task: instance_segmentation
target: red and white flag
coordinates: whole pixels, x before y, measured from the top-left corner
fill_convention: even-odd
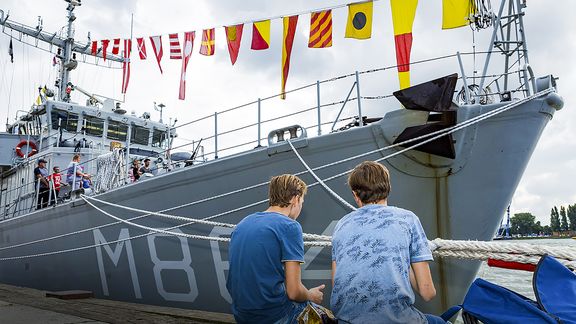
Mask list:
[[[182,59],[182,54],[177,32],[173,34],[169,34],[170,50],[170,59]]]
[[[160,63],[163,55],[162,45],[161,36],[150,36],[150,39],[153,50],[156,57],[159,68],[161,73],[163,73]]]
[[[124,57],[123,68],[122,89],[121,93],[124,94],[126,93],[129,81],[130,75],[130,57],[132,45],[132,41],[129,39],[124,39],[124,46],[123,59]]]
[[[102,56],[104,61],[106,61],[107,48],[109,44],[110,40],[101,40],[102,46]]]
[[[117,55],[119,54],[120,43],[120,39],[114,39],[113,42],[112,54]]]
[[[97,53],[98,46],[98,42],[96,41],[92,41],[91,52],[92,55],[96,55]]]
[[[145,60],[147,56],[146,51],[145,43],[144,38],[136,38],[137,42],[138,49],[139,53],[139,56],[141,60]]]
[[[179,100],[185,100],[186,80],[186,71],[188,63],[192,53],[194,40],[195,36],[195,31],[185,32],[184,37],[184,42],[182,64],[180,83],[179,92]]]

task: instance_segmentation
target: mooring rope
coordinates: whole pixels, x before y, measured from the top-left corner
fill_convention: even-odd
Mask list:
[[[537,264],[541,256],[547,254],[554,257],[560,262],[569,268],[576,270],[576,248],[547,246],[522,243],[512,243],[445,240],[439,238],[428,242],[434,256],[444,258],[448,257],[461,259],[482,260],[490,259],[523,263],[528,264]],[[156,233],[184,237],[188,238],[221,242],[229,242],[231,238],[189,234],[171,231],[171,230],[188,225],[189,223],[171,227],[167,229],[158,229],[134,223],[115,216],[105,211],[91,203],[86,196],[80,196],[84,201],[100,212],[107,216],[127,225],[149,231],[151,232],[115,241],[74,248],[35,254],[0,258],[1,261],[31,258],[73,252],[121,242],[147,236]],[[311,247],[331,247],[331,241],[305,241],[303,245]],[[330,236],[321,236],[331,238]]]
[[[491,259],[531,264],[537,264],[541,257],[546,254],[554,257],[560,262],[571,269],[576,270],[576,248],[570,247],[561,247],[541,245],[535,245],[523,243],[499,242],[468,241],[446,240],[438,238],[429,242],[432,252],[433,250],[435,256],[444,257],[450,257],[464,259],[484,260]]]
[[[486,260],[491,259],[524,263],[537,264],[541,256],[547,254],[552,256],[568,267],[576,270],[576,248],[557,247],[545,246],[538,246],[522,243],[511,243],[468,241],[446,240],[437,238],[429,243],[431,249],[436,257],[450,257],[464,259]],[[101,209],[89,202],[85,195],[82,199],[99,211],[107,216],[131,226],[163,234],[179,236],[195,239],[210,240],[221,242],[229,242],[231,238],[223,237],[216,237],[188,234],[153,228],[127,221],[113,215]],[[331,240],[327,241],[304,241],[305,246],[327,247],[331,246]],[[326,237],[331,239],[330,235]]]

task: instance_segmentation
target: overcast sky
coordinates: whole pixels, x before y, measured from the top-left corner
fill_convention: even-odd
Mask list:
[[[130,16],[134,15],[134,36],[163,35],[164,55],[162,62],[164,73],[160,74],[149,42],[147,42],[148,59],[142,62],[134,52],[132,56],[132,75],[124,107],[139,114],[150,111],[153,119],[158,119],[158,114],[153,108],[153,101],[166,104],[165,120],[177,118],[179,124],[280,92],[280,72],[282,25],[280,19],[272,20],[270,49],[265,51],[250,51],[252,24],[245,24],[241,49],[236,66],[231,66],[222,26],[308,11],[349,2],[320,0],[308,1],[232,0],[188,1],[84,0],[82,6],[76,9],[76,40],[85,41],[89,30],[93,40],[130,37]],[[576,143],[576,128],[569,125],[576,120],[576,113],[572,105],[576,98],[576,65],[572,62],[576,48],[576,39],[571,13],[576,12],[576,0],[556,0],[552,6],[547,0],[529,0],[525,22],[531,66],[537,76],[552,74],[558,77],[559,92],[565,99],[565,108],[557,113],[544,132],[512,201],[512,213],[530,211],[544,224],[549,224],[550,207],[576,203]],[[333,10],[333,47],[328,49],[307,49],[310,14],[301,14],[298,23],[287,90],[348,73],[395,65],[395,54],[389,1],[384,0],[374,3],[373,31],[371,39],[362,41],[343,38],[347,8]],[[11,122],[17,110],[28,110],[35,98],[39,84],[53,85],[57,72],[51,65],[52,55],[14,41],[14,64],[10,64],[7,52],[9,36],[1,34],[0,41],[0,120],[3,125],[8,117]],[[473,35],[469,28],[441,31],[441,0],[420,1],[414,24],[412,61],[473,50]],[[57,32],[65,24],[66,4],[63,0],[2,0],[0,9],[10,12],[10,19],[36,27],[38,16],[43,16],[43,30]],[[120,98],[121,74],[119,70],[98,68],[82,63],[80,68],[71,75],[74,83],[94,93]],[[188,69],[186,101],[177,100],[181,61],[169,59],[168,33],[182,32],[196,30],[196,40]],[[276,99],[263,102],[263,118],[316,105],[316,94],[313,87],[300,94],[289,94],[286,102]],[[398,89],[397,73],[393,70],[361,75],[362,96],[386,95]],[[458,71],[457,61],[453,59],[426,65],[412,66],[412,84]],[[322,85],[321,103],[343,100],[353,82],[351,78]],[[363,113],[373,118],[400,107],[396,100],[363,100]],[[216,55],[209,57],[198,55],[202,28],[216,27]],[[179,129],[180,142],[210,135],[214,124],[208,119],[204,125]],[[244,124],[255,122],[255,105],[250,110],[219,119],[219,127],[230,127],[243,120]],[[474,35],[477,52],[487,50],[488,30]],[[480,71],[484,56],[463,58],[469,75],[474,67]],[[340,107],[332,107],[323,112],[324,121],[332,120]],[[343,111],[343,116],[354,116],[355,105],[351,104]],[[85,99],[77,94],[74,99],[82,103]],[[492,1],[496,11],[500,1]],[[310,115],[311,126],[316,115]],[[280,125],[288,125],[290,121],[282,121]]]

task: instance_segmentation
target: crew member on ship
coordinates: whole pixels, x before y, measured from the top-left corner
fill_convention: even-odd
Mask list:
[[[42,158],[38,159],[38,166],[34,170],[34,175],[36,182],[36,186],[38,194],[37,201],[37,205],[36,209],[44,208],[48,206],[49,198],[49,183],[46,178],[48,175],[48,170],[46,169],[46,165],[47,161]]]

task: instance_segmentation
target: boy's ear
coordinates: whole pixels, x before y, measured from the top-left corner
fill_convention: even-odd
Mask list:
[[[362,201],[360,199],[357,194],[353,191],[352,190],[353,197],[358,207],[362,207],[363,205]]]
[[[290,198],[290,203],[293,204],[297,204],[299,202],[300,196],[296,195],[294,196],[292,196],[291,200]]]

